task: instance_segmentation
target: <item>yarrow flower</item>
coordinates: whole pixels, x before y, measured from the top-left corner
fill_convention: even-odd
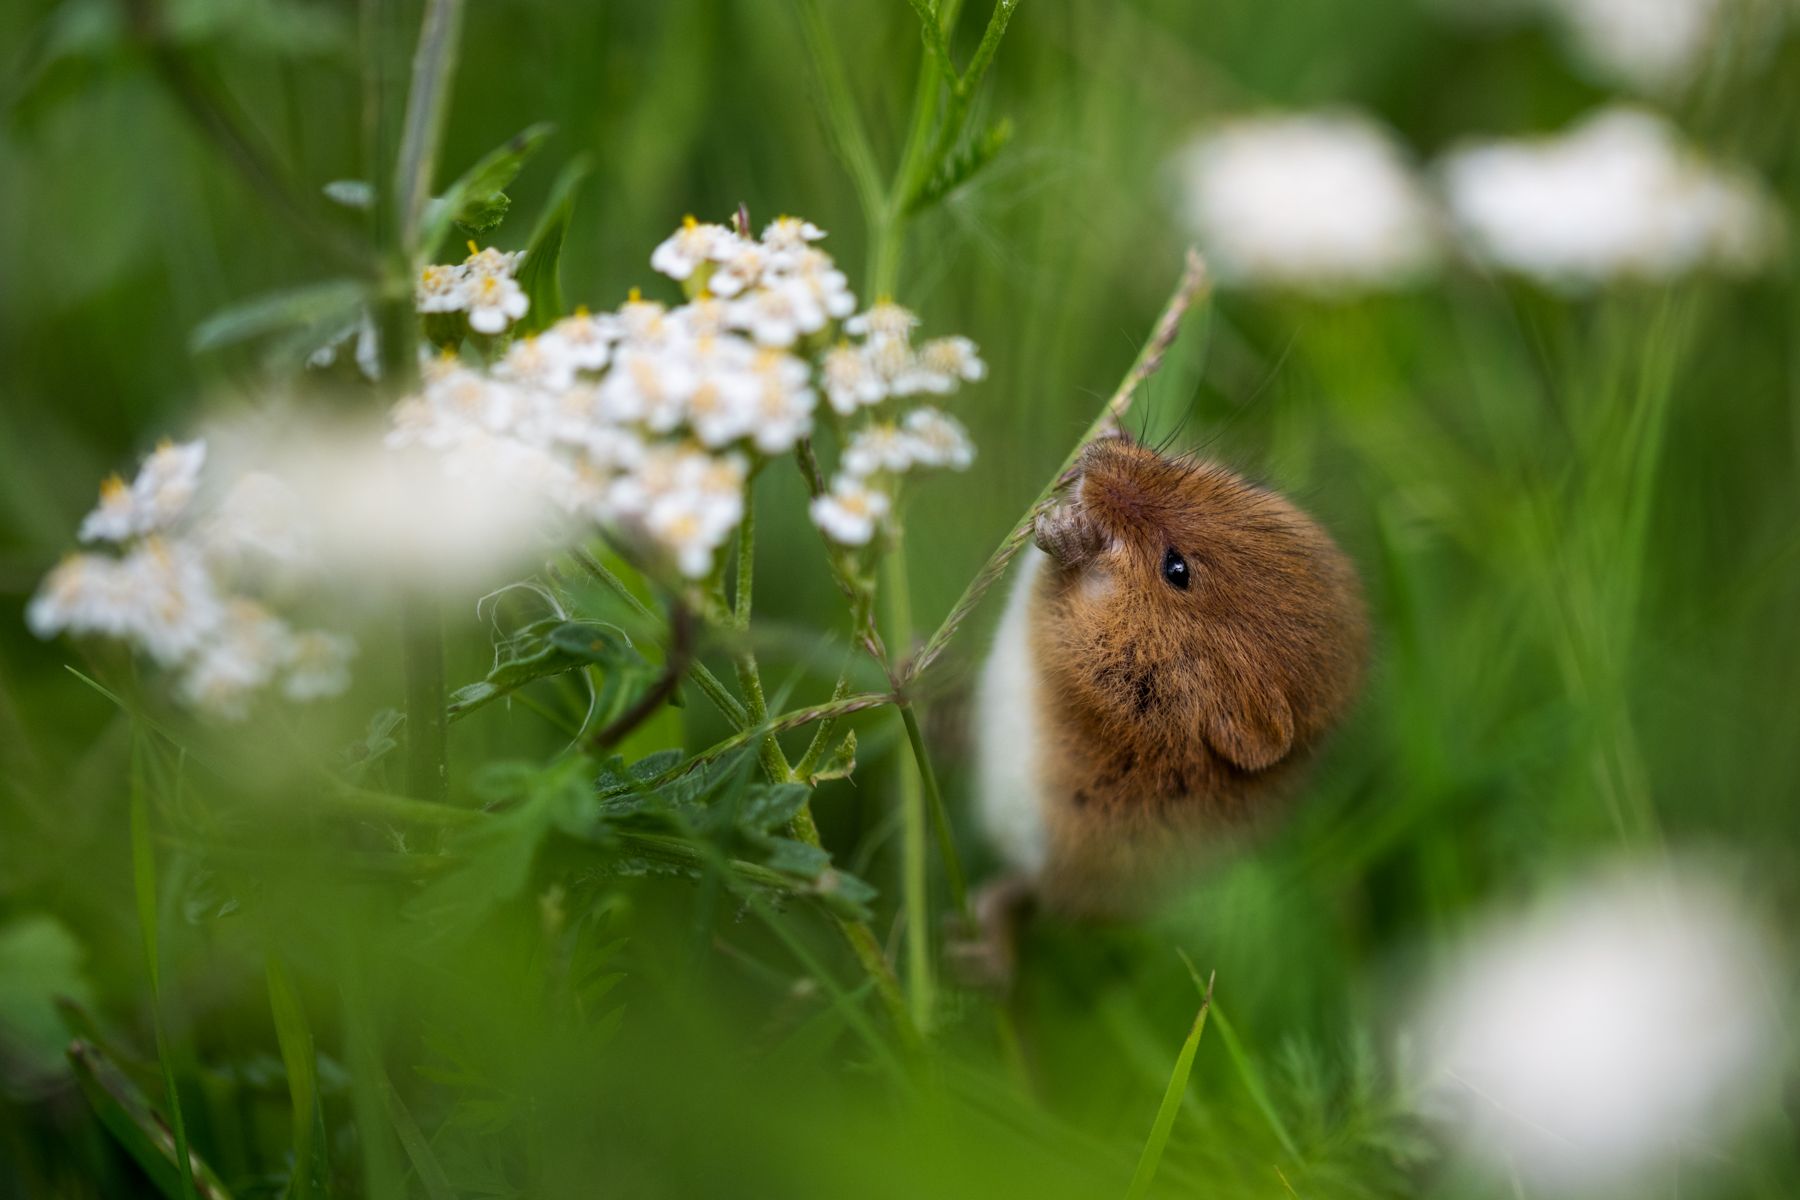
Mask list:
[[[813,499],[810,510],[814,521],[833,541],[846,546],[861,546],[870,542],[881,520],[889,511],[892,503],[887,495],[854,476],[841,475],[834,479],[830,491]]]
[[[1640,109],[1613,107],[1595,113],[1559,137],[1480,143],[1452,153],[1441,168],[1449,207],[1476,254],[1487,261],[1557,287],[1576,291],[1616,279],[1659,282],[1705,267],[1741,273],[1766,265],[1782,244],[1781,216],[1758,183],[1748,177],[1706,163],[1663,119]]]
[[[673,308],[633,292],[615,312],[580,312],[535,335],[513,340],[489,367],[465,366],[452,357],[427,364],[420,392],[395,406],[388,444],[430,451],[459,470],[506,476],[571,516],[594,521],[633,540],[689,578],[705,578],[742,517],[751,457],[784,455],[812,433],[821,394],[842,417],[912,393],[946,394],[986,373],[973,342],[952,336],[912,347],[916,316],[889,302],[859,314],[846,278],[822,248],[825,231],[799,217],[778,217],[755,240],[739,229],[689,218],[651,254],[651,267],[684,285],[687,301]],[[902,447],[885,458],[885,487],[912,466],[966,467],[973,455],[964,431],[943,414],[923,409],[917,414],[889,413],[882,425]],[[890,495],[857,482],[864,476],[848,464],[871,452],[866,430],[846,446],[846,489],[829,512],[866,512],[877,523],[891,507]],[[464,265],[497,276],[498,259]],[[431,296],[452,286],[433,275]],[[834,346],[825,341],[839,325],[846,336]],[[855,535],[855,523],[840,518],[835,528]]]
[[[1404,155],[1386,130],[1361,116],[1342,112],[1241,118],[1200,136],[1175,157],[1174,172],[1182,215],[1202,242],[1212,268],[1227,282],[1330,294],[1403,286],[1426,274],[1439,258],[1435,212]]]
[[[37,636],[101,636],[124,642],[178,676],[177,693],[185,702],[223,719],[242,719],[256,694],[277,680],[291,699],[311,699],[339,693],[349,685],[347,665],[356,648],[350,639],[322,631],[300,633],[240,588],[249,581],[271,579],[270,568],[301,568],[312,555],[282,487],[268,476],[246,475],[227,491],[223,501],[208,508],[199,504],[207,446],[196,441],[182,444],[165,442],[147,457],[130,486],[115,476],[103,486],[100,506],[82,523],[81,539],[117,542],[121,554],[86,553],[71,555],[49,573],[27,607],[26,623]]]
[[[469,257],[460,264],[437,264],[424,267],[415,286],[415,309],[424,314],[466,313],[469,327],[478,334],[499,335],[528,312],[529,300],[515,279],[524,252],[503,252],[493,248],[479,249],[471,241]]]

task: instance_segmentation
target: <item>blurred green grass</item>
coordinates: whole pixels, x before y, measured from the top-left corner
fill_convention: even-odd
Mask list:
[[[1036,1097],[1015,1089],[979,998],[950,994],[940,1075],[897,1085],[783,939],[796,938],[849,990],[857,976],[823,921],[800,909],[766,921],[715,888],[596,875],[577,847],[552,841],[525,890],[422,938],[400,910],[413,885],[364,870],[324,836],[280,760],[209,814],[266,852],[237,860],[168,845],[164,1003],[190,1137],[241,1195],[282,1185],[292,1133],[263,970],[271,952],[290,964],[319,1049],[322,1143],[335,1185],[429,1191],[433,1173],[385,1131],[383,1071],[458,1194],[1122,1194],[1197,1001],[1175,946],[1211,971],[1248,1071],[1209,1027],[1157,1188],[1214,1196],[1510,1195],[1419,1152],[1417,1113],[1387,1067],[1401,966],[1437,955],[1473,913],[1624,848],[1697,847],[1726,856],[1746,892],[1775,919],[1795,911],[1800,647],[1800,323],[1791,271],[1737,286],[1702,281],[1569,301],[1466,271],[1421,294],[1325,305],[1225,294],[1140,402],[1142,418],[1293,492],[1339,535],[1363,569],[1379,637],[1369,697],[1327,755],[1291,821],[1253,854],[1218,869],[1183,909],[1142,930],[1037,930],[1016,1010]],[[0,1191],[119,1196],[144,1187],[65,1081],[48,994],[82,996],[127,1068],[156,1092],[148,998],[130,895],[125,729],[113,708],[62,670],[70,650],[31,639],[19,614],[105,475],[165,433],[253,402],[269,386],[251,352],[188,353],[190,330],[236,300],[320,277],[321,267],[196,139],[102,3],[26,3],[0,10],[9,64],[0,141],[0,748],[0,929],[3,1016]],[[992,368],[961,404],[981,452],[975,473],[922,487],[907,511],[914,612],[933,625],[1077,437],[1134,353],[1180,262],[1161,162],[1207,117],[1254,108],[1352,104],[1374,111],[1426,156],[1465,134],[1554,128],[1601,99],[1535,26],[1484,34],[1409,3],[1030,0],[1015,21],[980,104],[1018,129],[998,164],[910,232],[899,292],[935,332],[969,333]],[[790,9],[712,0],[622,6],[520,1],[471,7],[443,162],[454,168],[539,119],[558,132],[517,186],[501,245],[520,244],[562,158],[594,156],[562,265],[567,296],[601,307],[652,281],[646,251],[686,213],[807,214],[860,289],[866,244],[853,191],[829,150]],[[305,182],[362,177],[357,22],[413,5],[192,3],[194,48]],[[1790,215],[1800,210],[1800,53],[1792,37],[1698,88],[1674,113],[1701,145],[1756,166]],[[882,889],[877,931],[888,932],[898,891],[887,717],[861,723],[863,770],[817,797],[825,843]],[[805,523],[798,480],[781,479],[761,499],[760,613],[770,634],[839,627],[840,606]],[[885,162],[904,124],[918,34],[907,5],[863,0],[830,6],[829,20]],[[1800,1189],[1790,1120],[1775,1109],[1741,1147],[1681,1183],[1681,1193],[1785,1197]],[[927,726],[966,853],[976,860],[963,688],[980,652],[980,628],[957,643]],[[555,733],[519,709],[457,728],[453,766],[552,753]],[[471,600],[452,620],[452,682],[480,677],[489,647]],[[369,711],[398,699],[396,654],[366,637],[358,696]],[[693,705],[639,736],[638,750],[723,734]],[[340,745],[360,732],[319,717],[300,737]],[[369,827],[364,850],[431,852]]]

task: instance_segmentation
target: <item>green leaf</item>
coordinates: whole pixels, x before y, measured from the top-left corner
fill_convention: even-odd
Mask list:
[[[504,192],[553,130],[550,124],[540,123],[530,126],[487,154],[452,184],[443,195],[432,200],[426,210],[421,246],[428,256],[434,256],[453,222],[477,233],[484,232],[499,224],[511,202]]]
[[[271,1007],[290,1097],[293,1152],[293,1173],[286,1195],[302,1200],[312,1194],[315,1171],[314,1156],[314,1134],[320,1119],[315,1048],[312,1034],[297,992],[285,968],[277,958],[269,956],[266,971]]]
[[[1013,126],[1010,119],[1002,118],[977,137],[969,139],[947,156],[909,199],[906,207],[907,213],[915,215],[934,206],[954,191],[968,182],[993,161],[1012,138]]]
[[[362,739],[346,747],[339,755],[340,770],[352,782],[360,781],[374,765],[399,745],[393,734],[404,721],[404,715],[394,708],[385,708],[372,715]]]
[[[454,1200],[455,1193],[443,1168],[420,1129],[389,1080],[383,1074],[379,1079],[392,1125],[430,1200]]]
[[[1203,997],[1197,1014],[1177,1058],[1150,1133],[1143,1148],[1128,1191],[1128,1200],[1139,1200],[1147,1194],[1160,1163],[1186,1091],[1194,1059],[1205,1028],[1212,1000],[1212,982],[1209,978],[1203,989]]]
[[[453,721],[540,679],[590,665],[616,670],[640,668],[648,665],[619,627],[596,621],[564,621],[559,618],[546,618],[523,627],[496,645],[496,663],[485,679],[457,690],[450,698],[448,713]]]
[[[853,774],[857,764],[856,760],[857,740],[855,730],[847,732],[838,746],[820,768],[807,777],[808,782],[814,786],[823,781],[848,778]]]
[[[179,1168],[183,1153],[170,1131],[172,1123],[156,1110],[141,1090],[97,1046],[77,1038],[66,1051],[81,1091],[107,1130],[138,1165],[161,1194],[171,1200],[230,1200],[230,1193],[209,1166],[195,1154],[187,1153],[188,1173]]]
[[[567,164],[553,187],[549,200],[527,247],[517,280],[531,303],[517,330],[520,334],[542,330],[564,315],[564,304],[560,282],[560,257],[578,186],[591,168],[591,160],[585,154]]]
[[[200,354],[278,332],[305,327],[328,326],[335,328],[354,324],[367,296],[364,286],[355,280],[333,279],[264,294],[215,313],[197,325],[189,337],[189,352]]]
[[[475,784],[494,803],[512,805],[454,834],[448,849],[462,861],[406,904],[405,913],[441,932],[454,924],[479,917],[493,905],[517,897],[528,882],[539,847],[553,830],[586,837],[596,824],[596,802],[591,781],[591,762],[572,756],[547,766],[530,763],[491,763]]]

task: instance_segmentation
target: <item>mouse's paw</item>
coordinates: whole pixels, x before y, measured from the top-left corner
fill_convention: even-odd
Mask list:
[[[1006,875],[983,886],[974,896],[972,923],[955,916],[945,947],[946,963],[953,978],[964,987],[1004,994],[1010,991],[1016,978],[1019,940],[1024,922],[1035,902],[1034,881],[1023,875]]]

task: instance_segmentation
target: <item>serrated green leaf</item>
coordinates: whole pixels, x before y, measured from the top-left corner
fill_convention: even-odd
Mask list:
[[[786,827],[810,796],[811,788],[801,783],[760,784],[751,788],[746,796],[738,817],[740,828],[755,834],[771,834]]]
[[[564,304],[560,282],[560,257],[567,229],[571,219],[576,191],[591,167],[591,161],[585,154],[567,164],[558,178],[529,243],[518,276],[518,283],[529,299],[530,306],[516,329],[521,334],[542,330],[564,315]]]
[[[304,327],[336,327],[354,324],[367,298],[364,286],[355,280],[333,279],[268,293],[222,310],[204,319],[190,334],[189,350],[197,355],[266,335]]]
[[[771,869],[808,879],[818,878],[830,865],[830,855],[823,848],[786,837],[769,838],[770,851],[763,864]]]
[[[499,192],[484,201],[467,204],[456,220],[456,225],[471,234],[483,234],[499,226],[504,220],[511,207],[512,200],[505,192]]]
[[[1014,134],[1011,120],[1003,118],[989,127],[979,136],[967,140],[946,156],[929,177],[907,201],[908,214],[916,214],[932,207],[972,179],[995,159]]]
[[[428,256],[434,255],[453,222],[481,233],[498,224],[509,202],[503,193],[552,131],[553,125],[540,123],[530,126],[487,154],[453,183],[443,195],[432,200],[426,209],[422,247]],[[498,215],[493,215],[496,203],[500,206]]]

